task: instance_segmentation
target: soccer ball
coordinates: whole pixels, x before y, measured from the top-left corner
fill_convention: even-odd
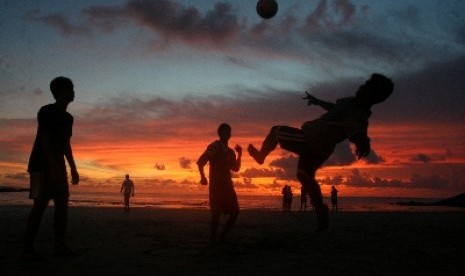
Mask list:
[[[265,19],[269,19],[275,16],[278,10],[278,5],[276,1],[274,0],[259,0],[257,3],[256,9],[259,16]]]

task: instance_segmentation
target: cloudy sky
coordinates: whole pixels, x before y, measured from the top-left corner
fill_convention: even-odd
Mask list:
[[[81,1],[16,1],[0,0],[0,29],[0,185],[27,185],[26,167],[36,130],[36,114],[40,107],[53,101],[48,87],[51,79],[61,75],[70,77],[75,85],[76,99],[68,108],[75,118],[72,143],[83,186],[118,182],[128,172],[143,186],[168,189],[197,189],[199,178],[195,162],[208,144],[216,139],[216,127],[224,121],[233,126],[232,148],[237,143],[245,149],[250,142],[259,145],[271,126],[281,124],[299,127],[304,122],[318,117],[323,111],[302,101],[305,90],[329,102],[352,94],[375,71],[394,79],[395,89],[393,96],[384,103],[373,107],[369,130],[373,151],[367,160],[355,161],[349,143],[342,143],[317,176],[325,193],[335,183],[346,195],[449,196],[465,191],[465,52],[465,2],[457,0],[417,1],[294,0],[279,1],[278,15],[266,21],[256,15],[256,1],[248,0],[221,1],[211,0],[195,1],[167,0],[133,1],[103,0]],[[245,151],[241,171],[234,176],[237,188],[260,192],[276,192],[286,183],[298,186],[294,181],[296,157],[278,149],[263,166],[256,165]]]

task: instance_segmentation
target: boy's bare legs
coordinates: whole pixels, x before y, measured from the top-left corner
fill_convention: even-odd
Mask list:
[[[38,199],[34,199],[33,207],[30,212],[28,216],[27,221],[24,242],[24,247],[22,255],[22,259],[31,260],[41,259],[42,257],[37,254],[34,249],[34,244],[44,212],[48,205],[49,200]]]
[[[221,213],[217,211],[212,211],[211,214],[210,234],[210,245],[212,246],[216,245],[217,241],[216,235],[219,224]]]
[[[226,241],[226,237],[235,224],[238,216],[238,212],[234,212],[230,214],[222,232],[220,237],[219,241],[222,242]]]
[[[323,199],[320,187],[318,183],[315,179],[315,174],[318,167],[318,161],[311,158],[305,155],[306,156],[300,156],[298,166],[297,178],[301,184],[309,194],[310,200],[313,204],[317,217],[318,227],[316,231],[319,232],[323,231],[327,229],[329,225],[329,209],[327,205],[323,203]]]
[[[68,196],[62,196],[54,199],[55,210],[54,213],[55,242],[54,252],[53,255],[57,257],[75,257],[80,255],[79,253],[75,252],[65,246],[65,236],[67,228],[68,214],[68,206],[69,200]]]
[[[317,221],[318,225],[317,232],[323,231],[327,229],[329,225],[329,210],[327,206],[323,202],[322,197],[321,190],[316,180],[307,178],[306,176],[299,176],[299,180],[301,184],[307,186],[311,200],[314,202],[314,206],[317,217]]]
[[[278,144],[278,140],[276,135],[276,131],[279,127],[277,126],[273,126],[275,127],[272,127],[269,133],[263,142],[262,146],[261,147],[259,151],[255,146],[251,144],[249,145],[248,150],[249,153],[254,159],[258,164],[263,164],[266,157],[266,156],[276,148]]]

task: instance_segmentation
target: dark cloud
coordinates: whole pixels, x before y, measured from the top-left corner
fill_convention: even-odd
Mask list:
[[[364,161],[368,164],[380,164],[385,162],[386,161],[385,158],[377,154],[375,150],[373,148],[370,153],[367,157],[364,158]]]
[[[193,162],[189,159],[185,157],[181,157],[180,159],[179,157],[179,164],[181,168],[186,169],[191,169],[191,166]]]
[[[276,172],[274,169],[270,168],[246,168],[248,169],[244,169],[242,173],[241,171],[241,176],[247,179],[257,178],[268,177],[276,177]]]
[[[259,187],[258,185],[254,184],[253,183],[253,179],[251,178],[244,177],[243,179],[242,177],[242,182],[240,181],[236,181],[234,184],[235,189],[258,189]]]
[[[386,15],[394,18],[403,26],[407,26],[411,32],[393,33],[381,29],[383,25],[378,18],[372,18],[370,6],[358,6],[347,0],[320,0],[314,9],[304,18],[298,18],[293,10],[281,11],[279,16],[270,21],[248,21],[237,13],[229,3],[217,3],[207,11],[202,11],[193,5],[189,6],[171,0],[131,0],[122,5],[90,6],[82,10],[83,17],[72,20],[61,12],[43,16],[37,11],[30,12],[28,18],[55,28],[61,33],[78,35],[102,32],[113,32],[130,24],[146,28],[151,31],[157,44],[161,40],[164,46],[174,43],[182,43],[203,51],[214,49],[230,54],[232,48],[251,51],[256,55],[263,55],[296,60],[312,63],[316,60],[322,60],[330,66],[326,70],[332,71],[331,66],[342,66],[361,71],[365,71],[382,66],[389,68],[395,67],[404,68],[406,64],[410,68],[422,66],[431,61],[438,61],[440,58],[432,54],[441,51],[441,58],[457,51],[452,46],[445,50],[442,44],[435,41],[422,46],[415,33],[425,33],[430,31],[424,29],[424,18],[417,16],[418,11],[409,7],[399,11],[395,10],[386,11]],[[456,33],[458,38],[464,31],[464,27],[447,31]],[[459,27],[461,22],[458,16],[452,16]],[[364,59],[363,67],[356,59]],[[402,34],[402,39],[397,38]]]
[[[444,177],[440,175],[436,174],[427,175],[425,176],[417,174],[413,174],[410,179],[409,189],[410,188],[416,188],[437,189],[441,189],[448,188],[450,181]]]
[[[405,181],[394,179],[385,179],[378,177],[373,177],[364,173],[357,169],[353,169],[351,174],[346,177],[338,176],[322,179],[321,182],[326,185],[346,185],[350,187],[379,188],[397,188],[420,189],[454,189],[454,184],[446,177],[439,174],[422,175],[418,174],[412,174],[409,181]]]
[[[347,176],[346,180],[344,181],[344,185],[352,187],[369,187],[374,188],[372,187],[394,188],[392,187],[399,188],[406,187],[406,184],[400,180],[392,179],[384,179],[377,177],[371,177],[367,174],[363,174],[357,169],[353,169],[351,175]]]
[[[232,12],[231,6],[226,3],[217,3],[213,8],[204,14],[193,6],[184,6],[176,2],[160,0],[148,1],[133,0],[128,2],[125,6],[118,7],[106,6],[93,6],[83,10],[89,21],[95,26],[102,29],[112,31],[119,25],[114,21],[121,20],[131,20],[135,24],[146,27],[150,29],[167,41],[175,40],[182,41],[189,44],[210,44],[217,45],[221,44],[235,36],[240,27],[237,17]]]
[[[344,141],[344,142],[337,144],[335,149],[333,153],[329,158],[324,164],[324,166],[340,166],[349,165],[355,162],[357,160],[356,159],[350,147],[350,145],[348,141]]]
[[[422,122],[435,122],[446,121],[452,124],[462,122],[465,117],[465,110],[463,107],[465,104],[465,78],[463,78],[463,72],[465,72],[465,55],[456,59],[428,64],[424,69],[411,74],[400,75],[392,76],[395,86],[393,95],[383,105],[383,115],[397,121]]]
[[[414,162],[425,163],[440,162],[444,162],[453,157],[454,156],[453,152],[449,149],[447,149],[442,153],[428,154],[420,153],[411,157],[410,161]]]
[[[31,21],[40,22],[46,25],[54,28],[58,30],[61,34],[66,35],[87,35],[91,34],[91,29],[85,26],[72,23],[69,17],[63,14],[57,13],[43,16],[39,15],[39,11],[33,11],[26,14],[26,19]]]
[[[298,156],[297,156],[293,154],[285,154],[280,157],[271,161],[270,160],[269,166],[273,167],[278,169],[275,169],[276,178],[280,180],[296,180],[297,166],[298,160]]]
[[[165,165],[163,164],[156,163],[154,166],[155,169],[158,170],[165,170]]]
[[[431,157],[425,154],[420,154],[413,156],[411,159],[411,161],[416,162],[428,163],[431,162]]]
[[[354,5],[347,0],[331,1],[324,0],[320,0],[320,1],[314,11],[309,14],[306,19],[305,27],[310,30],[325,28],[333,29],[347,26],[351,21],[355,13],[356,9],[355,5]]]
[[[333,177],[327,177],[323,179],[320,181],[322,185],[326,185],[335,186],[344,184],[344,180],[343,176],[339,175],[337,175]]]

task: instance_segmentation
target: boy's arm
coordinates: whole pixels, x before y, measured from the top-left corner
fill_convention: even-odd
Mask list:
[[[72,179],[72,183],[73,185],[77,185],[79,182],[79,174],[78,174],[74,159],[71,147],[70,141],[68,138],[68,140],[65,147],[65,156],[67,160],[70,167]]]
[[[204,167],[208,161],[208,157],[205,153],[201,155],[197,162],[198,167],[201,178],[200,183],[203,185],[207,185],[208,183],[208,181],[205,175],[204,171]]]
[[[238,155],[236,160],[236,157],[235,159],[235,163],[233,165],[232,170],[236,172],[238,172],[240,170],[241,164],[242,149],[241,146],[237,145],[236,145],[235,149]]]
[[[349,138],[349,141],[355,144],[356,148],[356,152],[355,153],[359,160],[360,159],[367,156],[370,152],[371,151],[370,140],[366,133],[359,133]]]
[[[310,94],[306,91],[306,97],[302,98],[305,100],[307,100],[307,105],[312,105],[312,104],[320,106],[327,111],[333,108],[334,108],[335,104],[333,103],[321,100]]]

